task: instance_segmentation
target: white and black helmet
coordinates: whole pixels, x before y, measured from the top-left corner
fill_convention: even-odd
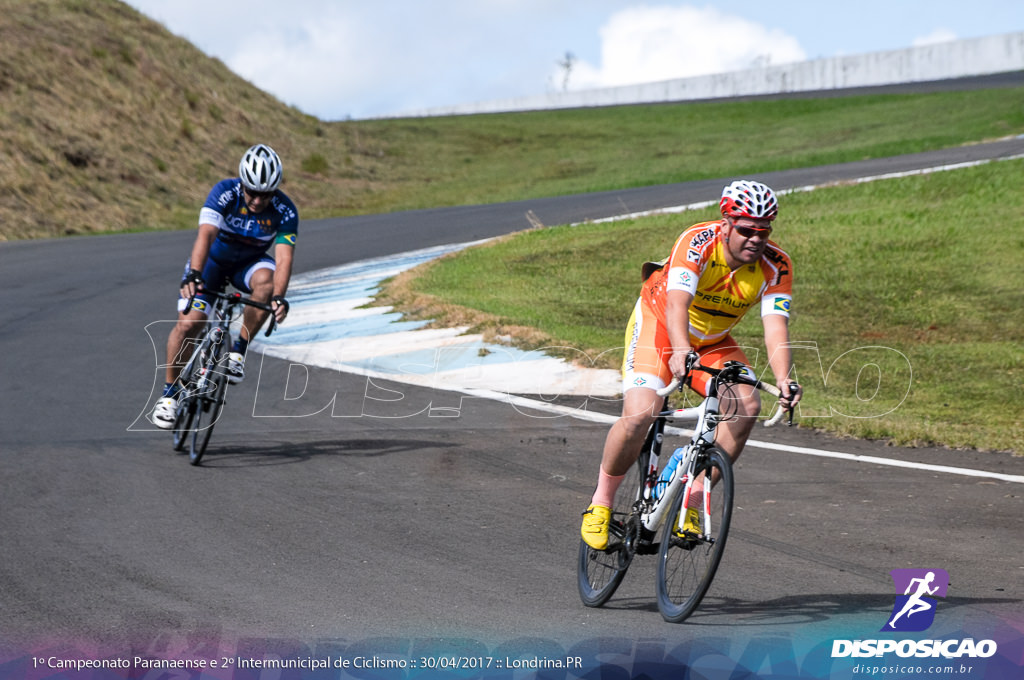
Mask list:
[[[274,150],[265,144],[256,144],[248,149],[239,163],[239,176],[243,185],[251,191],[256,192],[271,192],[277,189],[281,181],[282,175],[282,167],[280,159]]]

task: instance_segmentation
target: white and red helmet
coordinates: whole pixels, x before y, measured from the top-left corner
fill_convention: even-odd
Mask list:
[[[272,148],[264,144],[256,144],[246,151],[239,164],[239,176],[243,185],[251,191],[256,192],[271,192],[277,189],[281,181],[282,175],[282,165],[279,157]]]
[[[728,217],[773,220],[778,216],[778,202],[772,189],[766,185],[758,182],[747,180],[737,180],[724,188],[720,202],[720,208],[723,215]]]

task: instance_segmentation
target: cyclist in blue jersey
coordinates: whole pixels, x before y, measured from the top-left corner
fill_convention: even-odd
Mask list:
[[[207,318],[212,301],[202,295],[204,290],[222,292],[228,283],[256,300],[272,305],[277,322],[283,321],[289,309],[285,296],[290,280],[299,219],[295,205],[279,187],[282,177],[282,166],[279,156],[267,145],[257,144],[247,150],[239,163],[239,177],[220,181],[210,192],[200,212],[198,233],[180,285],[177,322],[168,338],[165,390],[153,409],[152,422],[162,429],[173,428],[177,407],[175,382],[182,367],[182,350],[186,342],[197,335]],[[230,384],[239,383],[244,376],[244,359],[249,340],[254,337],[268,317],[268,312],[246,306],[241,331],[228,356],[226,366]],[[194,295],[194,302],[186,315],[185,308]],[[273,245],[273,257],[267,254]]]

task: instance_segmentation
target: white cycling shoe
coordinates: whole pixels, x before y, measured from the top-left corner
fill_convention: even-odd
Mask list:
[[[239,384],[244,378],[244,374],[245,356],[237,352],[231,352],[227,355],[226,370],[229,384]]]
[[[172,428],[176,419],[178,406],[177,400],[171,397],[162,397],[157,401],[152,414],[151,420],[158,428],[167,430]]]

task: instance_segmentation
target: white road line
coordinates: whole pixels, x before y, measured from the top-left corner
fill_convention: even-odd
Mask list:
[[[878,457],[821,450],[775,443],[760,442],[751,440],[746,445],[820,457],[834,458],[856,462],[891,466],[976,477],[985,477],[1013,483],[1024,483],[1024,476],[999,473],[987,471],[897,460]]]
[[[1013,483],[1024,483],[1024,476],[1007,474],[988,471],[937,465],[839,452],[748,439],[746,446],[814,456],[831,458],[860,463],[907,468],[934,472],[995,479]],[[475,390],[459,390],[473,396],[507,402],[517,406],[564,415],[593,422],[612,424],[617,420],[617,416],[580,410],[500,393]],[[665,431],[674,435],[691,436],[694,432],[683,428],[669,427]]]
[[[409,375],[386,373],[349,365],[334,364],[327,367],[353,374],[427,386],[448,391],[460,392],[469,396],[505,402],[518,407],[610,425],[617,420],[616,416],[557,405],[495,391],[440,384],[437,380],[421,375]],[[935,472],[993,479],[1014,483],[1024,483],[1024,476],[971,469],[912,462],[752,440],[748,440],[747,446],[868,464],[908,468]],[[369,260],[334,269],[359,269],[361,279],[375,282],[404,269],[412,262],[419,262],[467,246],[485,241],[441,247]],[[1024,158],[1023,154],[1004,158],[980,160],[867,177],[792,188],[776,192],[782,194],[807,191],[849,183],[862,183],[979,166],[999,160],[1012,160]],[[718,201],[706,201],[684,205],[632,213],[575,224],[612,222],[660,214],[683,212],[715,205]],[[330,281],[330,269],[306,274],[300,279],[302,287],[314,290]],[[296,346],[275,348],[265,345],[259,349],[266,353],[286,358],[301,354]],[[670,426],[667,431],[673,434],[689,436],[692,431]],[[404,266],[395,267],[395,260],[408,259]],[[322,308],[310,310],[310,316],[327,311]],[[390,269],[384,274],[373,270],[378,269]],[[336,317],[324,313],[325,318]],[[318,276],[326,281],[318,281]]]

